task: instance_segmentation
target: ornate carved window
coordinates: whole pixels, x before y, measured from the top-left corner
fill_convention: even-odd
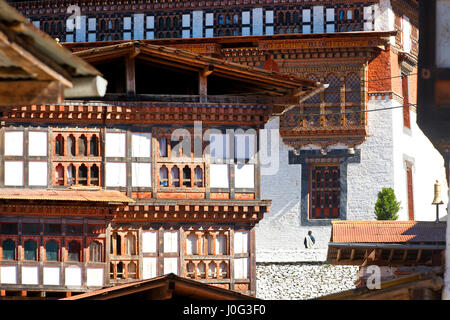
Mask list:
[[[136,262],[129,262],[128,266],[127,267],[127,278],[130,279],[136,279],[137,277],[137,269]]]
[[[159,176],[160,186],[164,187],[168,187],[169,186],[168,181],[168,171],[167,167],[163,165],[160,169],[159,174]]]
[[[37,259],[37,245],[36,241],[29,239],[31,240],[26,240],[24,243],[24,260],[32,261],[36,261]]]
[[[94,186],[99,186],[99,168],[95,163],[90,169],[90,184]]]
[[[190,168],[186,165],[183,169],[183,186],[186,187],[191,187],[191,172]]]
[[[76,172],[75,168],[73,164],[70,164],[67,168],[67,184],[70,186],[75,184],[75,180]]]
[[[78,139],[78,155],[81,156],[87,156],[87,137],[86,139],[85,135],[81,135]]]
[[[87,182],[88,177],[87,168],[83,163],[78,169],[78,184],[82,185],[87,186],[88,183]]]
[[[45,247],[45,253],[46,253],[45,257],[46,261],[58,261],[59,257],[59,248],[58,243],[54,240],[50,240],[46,242]]]
[[[16,258],[16,248],[15,243],[14,241],[10,239],[7,239],[2,242],[2,260],[15,260]]]
[[[126,244],[127,252],[126,250],[127,255],[136,255],[136,237],[132,234],[130,233],[125,236]]]
[[[326,103],[339,104],[340,102],[340,83],[339,79],[336,75],[332,74],[329,74],[325,80],[325,83],[329,85],[327,89],[325,89],[324,94],[324,102]]]
[[[98,241],[94,241],[90,243],[89,248],[89,258],[90,262],[102,262],[102,247],[103,247],[101,243]]]
[[[172,181],[171,182],[171,186],[176,187],[180,187],[180,171],[178,167],[177,166],[173,166],[171,170],[171,177]]]
[[[62,135],[60,134],[56,137],[55,142],[55,155],[62,156],[64,156],[64,139]]]
[[[110,245],[111,243],[110,252],[113,255],[121,255],[122,249],[121,251],[122,246],[121,241],[121,237],[117,232],[113,232],[111,236],[111,240]]]
[[[310,219],[326,219],[339,218],[340,214],[340,168],[338,164],[328,165],[319,165],[313,164],[310,169],[310,181],[309,185],[310,193],[310,202],[309,215]]]
[[[405,74],[402,74],[402,79],[401,77],[402,83],[403,104],[404,105],[403,110],[403,123],[404,127],[411,129],[410,111],[409,100],[409,76]]]
[[[208,231],[200,230],[186,231],[185,238],[185,251],[186,257],[185,262],[185,276],[194,279],[224,279],[229,277],[229,268],[230,258],[228,249],[229,247],[229,234],[227,231],[211,230]]]
[[[82,133],[78,132],[54,131],[53,142],[54,150],[53,157],[53,184],[59,186],[83,185],[86,186],[91,185],[100,186],[100,169],[101,161],[99,133],[86,132]]]
[[[351,74],[348,74],[345,80],[345,102],[348,103],[348,102],[353,103],[360,103],[361,101],[361,81],[359,76],[354,73],[349,73]]]
[[[134,279],[138,277],[138,269],[139,261],[137,255],[138,253],[137,230],[126,230],[124,231],[118,230],[111,233],[110,263],[110,279]]]
[[[61,163],[57,165],[55,169],[55,184],[58,185],[64,185],[64,168]]]
[[[200,166],[196,166],[194,172],[195,177],[194,180],[194,185],[198,187],[203,187],[203,171],[201,167]]]
[[[81,246],[79,241],[73,240],[69,242],[68,247],[68,261],[75,262],[80,262],[81,260]]]
[[[69,137],[67,139],[67,155],[70,156],[75,156],[76,154],[75,141],[75,137],[73,135],[69,135]]]

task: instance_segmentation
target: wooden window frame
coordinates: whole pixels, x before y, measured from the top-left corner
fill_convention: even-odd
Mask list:
[[[308,170],[308,190],[309,194],[308,209],[308,216],[310,220],[331,219],[340,219],[341,215],[340,200],[341,187],[341,183],[340,179],[341,175],[340,164],[338,163],[310,163]],[[328,209],[326,208],[320,208],[321,213],[320,215],[314,214],[313,210],[318,208],[314,208],[313,203],[313,192],[318,192],[323,193],[326,188],[328,188],[324,186],[320,187],[313,187],[313,172],[316,167],[324,167],[337,168],[338,172],[338,187],[331,187],[331,203],[333,200],[333,193],[337,193],[337,199],[338,207],[327,207],[330,209],[326,215],[323,209]],[[321,179],[324,180],[324,177]]]
[[[73,263],[79,263],[84,262],[83,238],[81,237],[65,237],[65,247],[64,262]],[[70,261],[69,258],[69,244],[73,241],[75,241],[79,243],[80,247],[79,256],[79,260],[77,261]]]
[[[22,248],[21,253],[20,261],[30,262],[35,261],[33,262],[37,262],[41,261],[40,252],[40,236],[22,236],[21,243]],[[25,243],[30,240],[35,242],[36,244],[36,259],[34,260],[25,260]]]
[[[105,260],[106,246],[106,242],[104,238],[100,238],[96,237],[95,238],[91,237],[88,237],[86,241],[86,247],[87,251],[86,254],[86,258],[85,260],[90,263],[104,263],[106,259]],[[100,261],[93,261],[91,260],[90,249],[90,245],[95,242],[101,243],[100,244],[101,246],[100,251],[101,249],[100,256]]]
[[[62,237],[44,237],[43,242],[43,253],[42,260],[45,262],[55,262],[53,263],[61,262],[62,252]],[[57,259],[56,261],[52,260],[47,260],[47,251],[46,246],[49,241],[53,241],[57,243],[58,247],[57,255]]]
[[[408,162],[406,165],[406,181],[407,193],[408,213],[408,220],[413,221],[415,221],[414,210],[414,199],[413,170],[412,165],[408,165]]]
[[[402,87],[403,105],[403,126],[406,128],[411,129],[411,119],[410,115],[409,96],[409,74],[402,73],[401,78]]]
[[[19,243],[18,236],[8,235],[0,235],[0,261],[10,262],[13,261],[18,261],[18,247]],[[14,259],[12,260],[4,260],[3,257],[3,242],[7,240],[10,240],[14,242]]]

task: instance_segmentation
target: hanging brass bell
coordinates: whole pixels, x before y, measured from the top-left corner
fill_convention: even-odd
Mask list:
[[[444,204],[443,203],[441,195],[441,187],[437,179],[436,182],[434,185],[434,199],[432,203],[432,204],[436,205],[440,204]]]

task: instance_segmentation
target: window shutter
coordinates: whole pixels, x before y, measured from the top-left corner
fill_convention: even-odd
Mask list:
[[[152,278],[157,276],[157,258],[153,257],[144,257],[142,261],[143,261],[143,271],[142,273],[143,279],[147,279]]]
[[[142,240],[143,244],[142,251],[145,253],[157,253],[157,232],[155,231],[144,231],[142,234]]]

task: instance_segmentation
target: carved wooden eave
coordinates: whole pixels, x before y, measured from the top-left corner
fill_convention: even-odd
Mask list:
[[[267,200],[255,201],[216,201],[208,200],[182,201],[178,200],[168,201],[161,201],[159,200],[127,206],[117,209],[112,222],[199,222],[230,223],[257,223],[262,219],[264,214],[270,210],[270,205],[271,201]]]
[[[79,189],[60,190],[52,189],[0,189],[0,215],[20,215],[43,216],[75,216],[98,217],[111,217],[115,210],[119,207],[135,201],[117,191],[89,190],[85,188]]]
[[[308,132],[308,136],[306,136],[302,133],[293,133],[289,131],[281,131],[280,129],[280,134],[284,143],[290,147],[296,149],[312,145],[325,149],[328,147],[339,144],[343,144],[349,148],[353,148],[361,144],[365,141],[366,137],[366,129],[359,129],[358,132],[353,135],[352,136],[352,132],[346,132],[340,133],[336,131],[331,130],[322,135],[317,131],[312,131]],[[293,134],[290,137],[289,134]]]
[[[19,203],[10,201],[7,203],[3,202],[0,206],[0,215],[23,215],[41,217],[63,217],[61,216],[70,217],[82,217],[111,218],[117,206],[115,205],[101,204],[101,205],[93,203],[89,205],[82,203],[71,203],[61,204],[45,202],[28,201],[27,203],[21,202]]]
[[[87,103],[79,102],[73,104],[68,102],[62,105],[37,105],[13,107],[0,113],[0,120],[6,124],[21,123],[45,124],[49,123],[68,124],[96,124],[100,125],[107,124],[181,124],[192,125],[194,121],[201,121],[206,125],[239,125],[243,127],[262,127],[268,118],[269,108],[264,105],[198,103],[130,102],[116,101],[118,102],[91,102]]]

